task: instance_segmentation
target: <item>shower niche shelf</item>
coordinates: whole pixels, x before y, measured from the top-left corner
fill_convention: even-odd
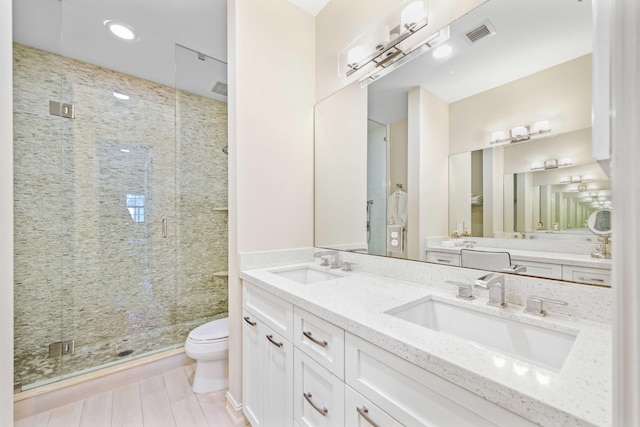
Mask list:
[[[228,275],[228,271],[218,271],[213,273],[213,276],[218,277],[227,277]]]
[[[228,211],[228,207],[216,207],[218,208],[213,208],[213,211]]]

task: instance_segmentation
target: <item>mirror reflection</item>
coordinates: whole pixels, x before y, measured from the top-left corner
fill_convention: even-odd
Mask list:
[[[597,284],[608,283],[610,263],[590,256],[600,242],[586,227],[590,213],[612,204],[606,166],[595,162],[591,155],[591,2],[523,1],[491,0],[449,25],[449,55],[443,56],[429,49],[417,58],[363,88],[356,82],[316,105],[316,246],[368,252],[372,254],[461,266],[460,250],[467,249],[509,252],[513,264],[527,266],[517,273]],[[590,275],[573,271],[582,268],[607,276],[605,280],[592,280]]]

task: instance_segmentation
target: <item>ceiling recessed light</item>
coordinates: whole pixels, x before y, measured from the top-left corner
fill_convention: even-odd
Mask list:
[[[118,37],[122,39],[131,41],[132,40],[137,40],[138,36],[133,28],[127,25],[122,23],[118,23],[107,19],[104,23],[105,27],[113,34]]]
[[[450,55],[452,52],[452,47],[449,45],[441,45],[434,50],[432,54],[433,58],[438,59],[440,59]]]
[[[129,96],[121,93],[115,92],[113,92],[113,96],[118,99],[123,100],[129,100],[130,98]]]

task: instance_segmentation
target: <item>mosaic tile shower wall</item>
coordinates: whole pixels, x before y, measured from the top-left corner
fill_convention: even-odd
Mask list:
[[[227,143],[227,104],[15,43],[14,50],[15,282],[15,382],[28,388],[149,353],[183,345],[187,332],[197,325],[227,315],[227,157],[221,150]],[[75,104],[76,119],[61,118],[49,114],[49,100]],[[49,343],[75,339],[75,353],[62,356],[49,356]],[[128,101],[117,100],[112,94],[114,90],[131,95]]]

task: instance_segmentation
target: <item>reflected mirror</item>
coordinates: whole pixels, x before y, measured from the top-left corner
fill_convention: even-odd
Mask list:
[[[591,157],[591,67],[592,33],[591,2],[559,2],[552,0],[491,0],[448,25],[448,38],[439,44],[448,46],[450,53],[444,57],[434,46],[427,46],[421,55],[364,87],[357,81],[316,105],[315,175],[315,246],[461,266],[460,249],[509,251],[513,263],[528,266],[521,274],[577,281],[581,280],[562,274],[581,259],[588,264],[598,241],[586,228],[587,219],[594,210],[611,207],[610,188],[606,167]],[[601,263],[594,266],[608,275],[611,265]]]

